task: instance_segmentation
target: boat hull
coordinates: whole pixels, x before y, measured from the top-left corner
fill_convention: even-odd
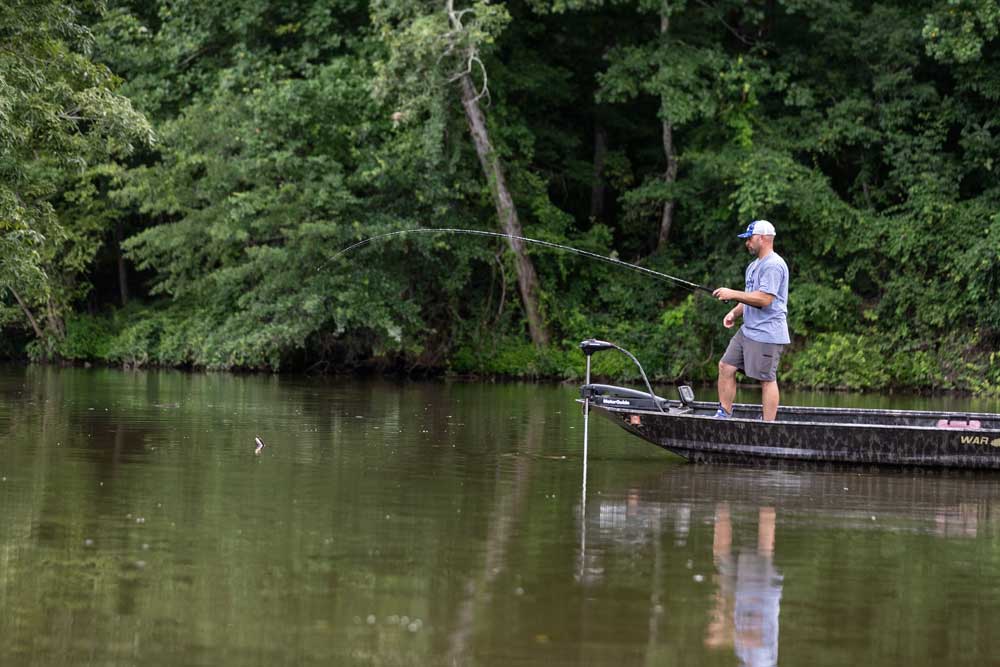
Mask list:
[[[775,423],[750,418],[714,419],[710,414],[716,405],[703,403],[687,408],[670,400],[664,410],[637,410],[625,406],[603,405],[599,400],[591,402],[591,409],[636,436],[693,462],[736,464],[758,466],[781,466],[798,463],[841,464],[970,469],[1000,469],[1000,418],[996,415],[959,415],[944,413],[835,409],[784,409]],[[976,428],[944,428],[918,424],[937,424],[940,420],[949,421],[949,417],[962,417],[967,424],[977,424]],[[743,413],[750,413],[750,406],[738,406]]]

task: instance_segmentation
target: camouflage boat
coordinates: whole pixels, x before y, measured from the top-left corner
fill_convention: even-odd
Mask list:
[[[695,462],[772,466],[792,463],[849,464],[974,469],[1000,469],[1000,414],[786,406],[779,408],[776,422],[762,422],[760,405],[735,404],[732,419],[715,419],[718,403],[696,401],[689,387],[679,387],[679,398],[670,400],[655,395],[646,380],[647,391],[589,382],[590,357],[594,352],[617,348],[638,363],[633,355],[613,344],[591,339],[580,344],[587,357],[587,383],[580,389],[585,411],[594,410],[629,432],[668,451]]]

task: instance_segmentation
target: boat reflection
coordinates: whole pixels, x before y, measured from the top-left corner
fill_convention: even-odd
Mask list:
[[[961,503],[956,507],[947,507],[939,509],[934,516],[935,526],[935,534],[941,537],[950,538],[975,538],[978,534],[980,505],[972,503]]]
[[[856,566],[844,562],[841,537],[870,533],[875,544],[884,538],[876,534],[921,536],[950,541],[987,537],[1000,531],[1000,477],[989,474],[913,474],[878,471],[767,471],[684,466],[607,481],[603,487],[592,491],[579,529],[589,537],[580,550],[577,580],[593,599],[615,600],[614,582],[644,563],[640,586],[647,589],[646,624],[639,619],[640,610],[633,608],[632,627],[647,626],[648,656],[677,656],[678,647],[697,640],[706,653],[729,652],[741,665],[777,665],[782,605],[800,603],[818,586],[815,572],[803,559],[836,563],[847,576],[871,576],[877,571],[859,555]],[[676,624],[700,607],[701,621],[695,628]]]

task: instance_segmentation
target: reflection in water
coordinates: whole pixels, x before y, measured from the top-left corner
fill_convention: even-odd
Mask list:
[[[732,522],[728,503],[720,503],[716,509],[714,525],[713,558],[717,571],[718,590],[715,595],[715,603],[704,643],[711,648],[733,646],[741,664],[756,667],[776,665],[778,657],[778,626],[782,579],[773,566],[775,522],[775,510],[772,506],[759,508],[757,542],[755,550],[740,548],[734,562],[733,555]]]
[[[988,664],[1000,651],[1000,592],[988,584],[1000,576],[1000,476],[858,471],[770,471],[687,465],[623,434],[611,424],[594,423],[585,504],[580,490],[582,422],[570,387],[441,383],[407,383],[42,368],[0,370],[0,664],[474,665],[634,665],[770,664],[780,655],[782,664],[814,664],[818,645],[825,665],[866,664],[874,654],[890,665]],[[255,434],[268,446],[254,457]]]
[[[734,651],[741,664],[754,667],[778,664],[779,616],[783,579],[774,566],[776,511],[772,506],[759,507],[756,514],[757,537],[752,546],[734,545],[734,522],[728,501],[716,503],[713,516],[705,503],[665,502],[644,499],[641,490],[633,487],[628,490],[623,500],[601,500],[591,512],[598,536],[589,555],[587,576],[583,583],[590,587],[602,586],[607,578],[615,576],[612,564],[602,561],[599,554],[608,554],[607,545],[647,552],[652,562],[650,604],[648,620],[647,653],[655,653],[655,645],[661,642],[661,616],[671,613],[663,605],[672,596],[663,587],[664,568],[672,566],[664,552],[667,548],[686,549],[692,520],[712,525],[711,561],[718,574],[713,578],[715,586],[704,632],[704,646],[713,650],[724,648]],[[703,576],[695,573],[693,581],[702,582]],[[693,567],[695,559],[687,559],[687,568]]]
[[[941,537],[952,538],[956,537],[975,538],[978,532],[980,505],[971,503],[959,503],[957,507],[942,507],[935,514],[935,533]]]
[[[519,520],[529,484],[533,458],[540,450],[544,416],[536,403],[530,408],[514,470],[506,482],[495,490],[495,508],[490,514],[490,525],[483,549],[483,564],[475,575],[467,580],[464,588],[466,595],[458,607],[454,628],[449,635],[448,649],[445,664],[450,665],[470,664],[472,651],[469,645],[476,627],[477,611],[488,606],[492,599],[491,587],[506,567],[506,554],[513,529]]]
[[[811,644],[838,645],[829,664],[855,664],[873,646],[910,664],[976,664],[983,643],[998,644],[983,624],[1000,618],[1000,595],[982,599],[982,568],[1000,543],[1000,475],[911,474],[900,471],[782,471],[682,465],[662,467],[660,472],[638,473],[594,494],[585,516],[589,529],[586,576],[579,580],[597,605],[620,610],[617,615],[589,611],[604,624],[622,624],[620,586],[623,578],[645,594],[646,604],[631,613],[633,627],[643,627],[644,664],[691,664],[713,662],[726,653],[748,666],[779,664],[779,636],[784,664],[807,664]],[[942,628],[936,616],[954,600],[969,600],[965,622]],[[961,645],[977,659],[942,661],[941,645],[955,653],[953,633],[972,635]],[[705,653],[696,661],[686,639],[697,635]],[[904,651],[884,638],[909,636]],[[781,542],[775,539],[778,515],[782,520]],[[914,636],[913,625],[924,627],[922,635]],[[774,559],[780,548],[781,570]]]

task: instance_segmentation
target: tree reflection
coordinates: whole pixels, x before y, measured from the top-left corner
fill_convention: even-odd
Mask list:
[[[454,665],[468,663],[473,652],[472,639],[481,611],[492,602],[492,587],[497,578],[507,567],[507,554],[510,540],[516,526],[520,520],[529,487],[534,459],[541,449],[545,415],[539,404],[529,404],[528,413],[514,470],[504,475],[506,483],[498,485],[495,491],[495,501],[493,509],[490,513],[490,525],[483,549],[483,566],[466,581],[464,598],[458,606],[453,627],[448,636],[448,648],[445,664]]]

